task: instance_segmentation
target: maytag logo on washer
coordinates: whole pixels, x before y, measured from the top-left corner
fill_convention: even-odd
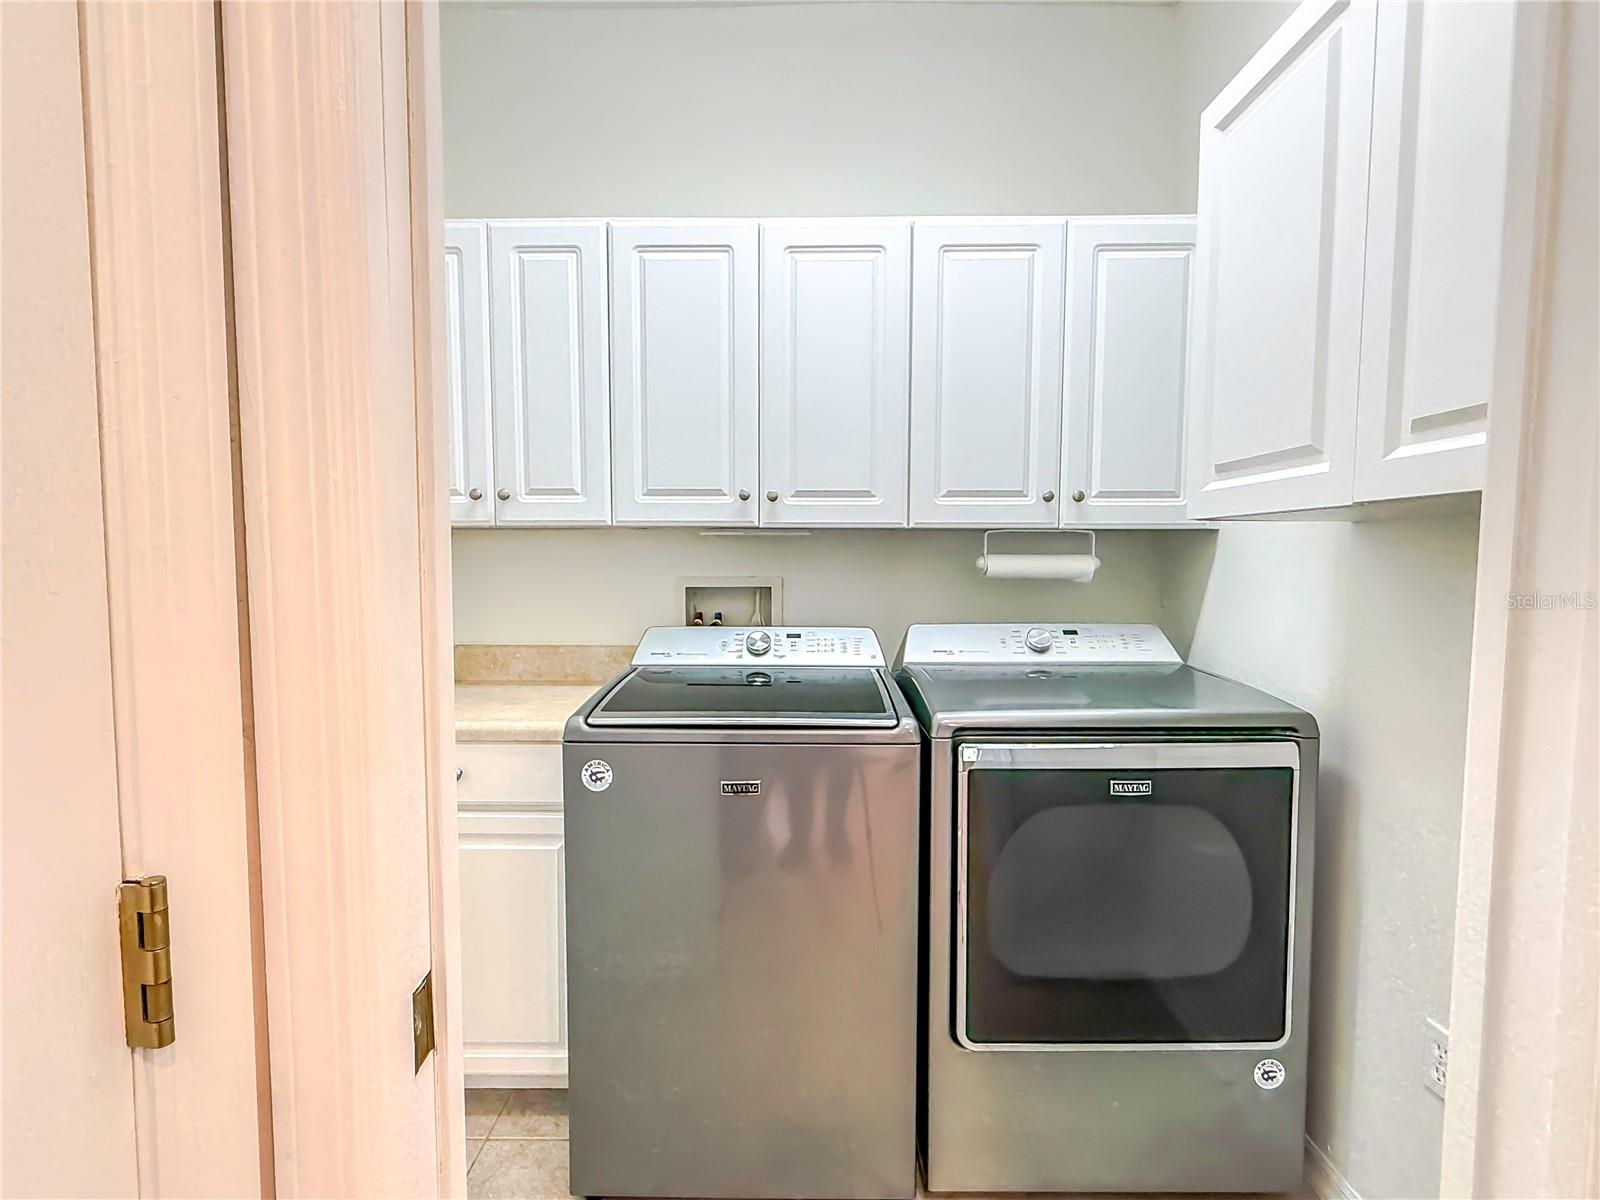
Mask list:
[[[1257,1063],[1253,1072],[1254,1080],[1259,1087],[1265,1090],[1273,1090],[1277,1088],[1283,1083],[1286,1076],[1286,1070],[1280,1061],[1269,1057]]]
[[[580,770],[580,777],[584,786],[590,791],[599,792],[608,789],[613,780],[613,769],[607,761],[595,759],[585,763]]]
[[[741,781],[721,781],[721,795],[757,795],[761,793],[761,780],[743,780]]]
[[[1153,785],[1151,780],[1122,780],[1114,779],[1109,782],[1110,794],[1114,796],[1152,795],[1153,791]]]

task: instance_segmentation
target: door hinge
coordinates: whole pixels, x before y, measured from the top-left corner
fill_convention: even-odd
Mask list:
[[[123,882],[119,888],[119,921],[127,1045],[134,1048],[162,1048],[174,1041],[172,978],[167,883],[165,876],[155,875]]]
[[[414,990],[412,997],[414,1045],[414,1074],[418,1072],[428,1056],[435,1049],[435,1037],[431,969]]]

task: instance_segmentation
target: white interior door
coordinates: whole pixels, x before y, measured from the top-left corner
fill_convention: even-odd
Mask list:
[[[611,223],[612,352],[615,516],[616,522],[706,525],[755,525],[758,518],[758,225],[752,221],[717,224],[624,222]]]
[[[1525,311],[1503,312],[1503,272],[1529,273],[1532,247],[1507,220],[1509,189],[1532,184],[1512,176],[1511,94],[1516,4],[1510,2],[1387,4],[1379,6],[1360,401],[1354,498],[1365,500],[1469,490],[1483,486],[1489,396],[1497,378],[1497,357],[1505,351],[1501,321],[1511,321],[1519,364]]]
[[[240,647],[215,11],[203,4],[8,7],[4,10],[5,166],[26,184],[5,189],[4,871],[4,1148],[0,1190],[9,1195],[259,1195],[273,1191],[261,984],[254,954]],[[172,1043],[133,1051],[126,1045],[117,916],[118,882],[151,873],[168,876]]]
[[[498,524],[605,524],[610,517],[610,470],[606,242],[606,224],[596,221],[491,222],[488,226],[491,272],[496,520]]]
[[[7,1031],[0,1096],[0,1192],[8,1196],[139,1196],[132,1061],[124,1037],[114,885],[122,878],[93,322],[77,8],[65,5],[17,5],[4,8],[0,76],[6,113],[0,150],[8,172],[29,182],[3,192],[3,341],[4,605],[0,612],[4,720],[0,772],[3,782],[3,940],[6,958],[0,1025]]]
[[[446,403],[449,434],[449,496],[451,523],[463,526],[493,526],[495,511],[492,447],[493,417],[490,388],[489,293],[485,224],[475,221],[450,221],[445,228],[444,294]]]
[[[1318,0],[1302,5],[1205,110],[1201,122],[1198,248],[1193,327],[1190,516],[1199,518],[1347,504],[1351,501],[1374,54],[1375,6],[1370,0]]]
[[[1068,312],[1066,358],[1066,409],[1060,508],[1063,525],[1180,523],[1185,517],[1187,344],[1195,223],[1191,218],[1071,219],[1067,239]]]
[[[1055,490],[1059,476],[1065,221],[976,220],[915,223],[913,259],[910,515],[912,525],[1054,527],[1058,522]]]
[[[905,525],[907,493],[910,285],[910,222],[766,222],[762,226],[761,524],[774,526]]]

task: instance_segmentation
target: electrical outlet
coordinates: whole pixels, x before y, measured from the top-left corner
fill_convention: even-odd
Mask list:
[[[1424,1080],[1426,1088],[1442,1099],[1445,1097],[1448,1077],[1449,1033],[1445,1027],[1431,1017],[1425,1021],[1425,1043]]]

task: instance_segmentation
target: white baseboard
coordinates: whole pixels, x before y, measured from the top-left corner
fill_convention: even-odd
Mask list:
[[[1321,1200],[1361,1200],[1360,1195],[1336,1167],[1326,1153],[1307,1136],[1305,1162],[1305,1184],[1311,1194]]]
[[[567,1076],[562,1074],[508,1073],[477,1073],[467,1072],[464,1076],[464,1085],[466,1089],[487,1088],[507,1088],[526,1089],[549,1088],[566,1088],[568,1084]]]

